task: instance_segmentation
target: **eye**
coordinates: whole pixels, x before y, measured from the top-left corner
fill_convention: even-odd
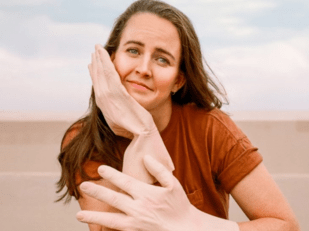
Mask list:
[[[168,59],[162,57],[158,57],[157,59],[160,63],[165,65],[169,65],[170,63],[168,60]]]
[[[127,48],[127,52],[131,53],[129,54],[134,54],[135,55],[139,54],[139,51],[137,49],[133,48],[129,48],[128,50]]]

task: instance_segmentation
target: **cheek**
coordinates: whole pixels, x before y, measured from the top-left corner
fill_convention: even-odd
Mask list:
[[[177,77],[177,73],[176,75],[175,71],[168,71],[170,72],[161,73],[157,73],[158,78],[156,80],[156,86],[161,89],[167,90],[171,90],[174,86],[176,82]]]
[[[128,60],[123,57],[120,56],[120,57],[115,58],[113,61],[115,68],[119,75],[122,81],[132,70],[132,65]]]

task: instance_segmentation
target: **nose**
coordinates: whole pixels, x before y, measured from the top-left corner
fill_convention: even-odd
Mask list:
[[[146,56],[146,55],[142,57],[141,57],[139,61],[137,66],[136,67],[136,73],[140,75],[142,77],[150,78],[152,76],[151,65],[151,58]]]

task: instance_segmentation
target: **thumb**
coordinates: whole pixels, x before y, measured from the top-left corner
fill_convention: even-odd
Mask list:
[[[95,48],[99,54],[100,59],[102,64],[103,64],[102,66],[104,73],[105,75],[107,71],[110,71],[111,73],[116,72],[115,67],[111,59],[109,54],[106,49],[103,48],[102,45],[97,44],[96,43]]]
[[[152,176],[156,178],[161,185],[166,188],[170,188],[173,187],[174,182],[174,178],[175,178],[171,172],[163,165],[151,156],[149,155],[145,155],[143,159],[144,163],[144,164],[146,168]]]

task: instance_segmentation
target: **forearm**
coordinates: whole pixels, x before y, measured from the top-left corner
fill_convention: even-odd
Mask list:
[[[191,208],[192,212],[191,213],[191,222],[193,229],[190,230],[199,231],[241,231],[239,226],[236,222],[224,219],[210,215],[197,209],[193,206]]]
[[[149,183],[153,183],[154,179],[150,176],[143,163],[143,156],[147,154],[152,156],[162,164],[170,171],[174,171],[174,166],[172,161],[166,148],[158,131],[154,131],[149,134],[135,135],[133,139],[127,148],[124,155],[124,161],[123,172],[129,175],[134,177],[139,180]]]
[[[300,228],[296,221],[288,221],[275,218],[261,218],[259,219],[253,220],[245,222],[242,222],[238,223],[239,227],[240,227],[240,231],[300,231]]]
[[[195,230],[200,231],[204,231],[208,230],[215,231],[300,231],[300,228],[296,220],[296,219],[289,220],[285,220],[274,218],[261,218],[245,222],[238,222],[238,223],[228,220],[212,216],[199,210],[193,212],[192,220],[194,220],[194,224],[196,228]]]

